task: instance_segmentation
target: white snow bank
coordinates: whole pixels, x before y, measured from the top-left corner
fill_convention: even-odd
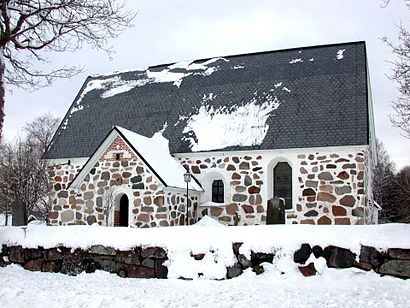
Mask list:
[[[6,222],[6,215],[4,214],[0,214],[0,226],[5,226]],[[7,225],[10,226],[12,225],[12,215],[10,214],[9,213],[7,221]]]
[[[242,106],[234,106],[230,108],[223,107],[214,109],[214,107],[206,105],[200,107],[197,113],[190,116],[184,129],[183,133],[187,134],[193,132],[196,137],[182,137],[190,142],[192,151],[204,151],[222,149],[231,146],[249,146],[260,145],[263,141],[267,133],[269,126],[266,122],[271,112],[277,109],[280,104],[279,100],[271,94],[266,94],[262,104],[257,104],[256,97]]]
[[[203,216],[200,221],[194,224],[195,226],[206,227],[226,227],[226,225],[220,223],[216,220],[207,215]]]
[[[386,276],[382,278],[374,272],[358,272],[352,269],[341,270],[329,269],[321,275],[307,278],[300,275],[280,275],[265,264],[265,273],[259,276],[249,271],[234,279],[221,281],[205,280],[198,280],[189,281],[177,279],[126,279],[101,271],[90,274],[83,273],[75,277],[56,273],[29,272],[16,265],[0,268],[0,305],[6,307],[55,307],[57,302],[59,307],[192,307],[276,307],[280,308],[297,307],[388,307],[407,308],[410,301],[410,280],[402,280]]]
[[[25,231],[18,227],[0,227],[0,244],[15,245],[32,248],[40,246],[47,248],[63,245],[67,247],[86,249],[97,244],[113,247],[120,250],[127,250],[136,246],[155,246],[164,247],[168,253],[168,277],[175,278],[182,276],[189,278],[198,278],[198,274],[202,274],[201,278],[224,278],[226,274],[226,267],[233,265],[235,260],[232,250],[232,242],[244,242],[239,251],[249,258],[251,251],[270,253],[276,253],[273,265],[278,272],[296,272],[297,266],[293,261],[293,254],[303,242],[324,247],[331,245],[347,248],[359,255],[361,245],[369,245],[381,250],[389,248],[410,248],[408,237],[410,233],[410,225],[404,224],[387,224],[385,225],[351,226],[270,225],[222,228],[218,226],[203,227],[195,225],[164,228],[140,229],[119,227],[115,228],[94,226],[71,226],[53,227],[29,225]],[[205,253],[204,259],[196,262],[190,254]]]

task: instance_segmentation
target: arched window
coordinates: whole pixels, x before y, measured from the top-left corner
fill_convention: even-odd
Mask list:
[[[274,181],[274,197],[284,198],[285,202],[285,209],[292,209],[292,169],[287,162],[279,162],[274,168],[273,183]]]
[[[219,203],[223,203],[224,201],[224,184],[222,180],[214,180],[212,184],[212,202]]]

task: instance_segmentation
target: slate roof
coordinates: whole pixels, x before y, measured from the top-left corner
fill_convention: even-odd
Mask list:
[[[239,55],[194,61],[190,66],[186,63],[160,65],[144,70],[139,70],[88,77],[61,123],[44,157],[48,159],[62,158],[89,157],[112,128],[117,125],[148,137],[161,130],[164,137],[168,139],[171,153],[192,152],[192,143],[197,140],[195,132],[186,129],[189,120],[204,106],[211,114],[217,110],[228,113],[252,102],[261,107],[271,94],[280,105],[268,113],[264,123],[266,136],[254,145],[230,145],[223,150],[278,149],[369,144],[369,119],[366,50],[364,41]]]

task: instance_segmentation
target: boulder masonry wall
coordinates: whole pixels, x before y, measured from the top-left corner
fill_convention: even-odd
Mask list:
[[[138,247],[125,251],[118,250],[100,245],[91,246],[88,250],[59,247],[46,249],[42,247],[34,248],[24,248],[20,246],[11,246],[3,245],[0,254],[0,266],[6,266],[12,263],[19,264],[27,270],[68,274],[74,276],[83,272],[90,273],[101,270],[116,274],[121,277],[138,278],[167,278],[168,270],[164,263],[168,260],[167,251],[160,247]],[[354,267],[366,271],[373,270],[382,276],[388,275],[406,279],[410,277],[410,249],[392,248],[382,252],[371,246],[361,246],[360,255],[358,256],[348,249],[335,246],[319,247],[304,243],[293,255],[293,261],[297,264],[300,271],[304,276],[316,275],[317,271],[314,262],[307,262],[324,257],[328,268],[347,268]],[[233,243],[232,248],[236,261],[233,266],[227,267],[226,272],[226,279],[237,277],[250,267],[257,274],[264,273],[264,262],[273,263],[276,254],[251,251],[250,259],[240,252],[241,243]],[[191,254],[191,257],[198,261],[202,260],[206,254]]]

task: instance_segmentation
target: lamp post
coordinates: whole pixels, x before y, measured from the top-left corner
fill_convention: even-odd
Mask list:
[[[187,186],[185,187],[187,187],[186,202],[186,225],[188,225],[188,210],[189,202],[188,204],[189,200],[188,189],[189,182],[191,182],[191,175],[188,170],[184,175],[184,181],[185,181]]]

